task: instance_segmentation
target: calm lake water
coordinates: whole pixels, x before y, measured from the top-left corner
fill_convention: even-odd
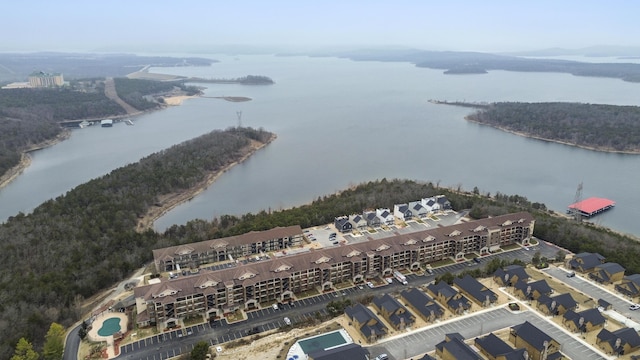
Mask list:
[[[483,75],[443,75],[442,71],[419,68],[407,63],[361,62],[332,58],[208,55],[222,61],[207,68],[153,68],[155,72],[205,77],[228,78],[250,75],[267,75],[277,82],[271,86],[207,85],[205,96],[249,96],[253,101],[240,103],[204,98],[190,99],[182,105],[134,118],[135,126],[117,124],[112,128],[91,127],[76,131],[68,141],[33,154],[33,164],[18,179],[0,191],[0,216],[3,220],[21,211],[28,212],[45,200],[63,194],[75,186],[159,150],[212,130],[238,125],[238,111],[243,126],[261,127],[278,134],[277,140],[225,174],[205,192],[170,212],[156,222],[155,227],[159,230],[197,218],[209,219],[224,214],[240,214],[268,209],[278,209],[305,204],[320,196],[332,193],[361,182],[384,178],[407,178],[471,190],[476,185],[482,192],[520,194],[562,213],[574,200],[578,183],[584,183],[583,198],[593,196],[610,198],[618,203],[614,209],[595,218],[596,223],[640,236],[640,188],[640,156],[601,153],[516,136],[463,120],[469,109],[430,104],[428,99],[479,101],[566,101],[640,106],[640,85],[613,79],[577,77],[568,74],[495,72]]]

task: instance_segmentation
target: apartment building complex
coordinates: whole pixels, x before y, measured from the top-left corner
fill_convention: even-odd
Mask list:
[[[34,88],[51,87],[55,87],[64,85],[64,81],[62,73],[47,73],[40,71],[39,72],[35,72],[28,76],[28,81],[30,86]]]
[[[306,251],[261,261],[248,263],[214,271],[201,271],[198,275],[162,280],[158,283],[139,287],[134,290],[138,313],[137,320],[139,325],[155,324],[160,327],[172,326],[181,318],[194,315],[213,317],[239,309],[256,309],[262,304],[276,301],[285,302],[295,297],[297,293],[312,289],[323,291],[332,290],[335,284],[347,281],[357,283],[383,275],[391,275],[394,269],[417,270],[429,263],[447,258],[461,259],[466,254],[488,252],[501,246],[517,243],[527,245],[533,233],[535,221],[529,213],[521,212],[444,227],[441,227],[348,245]],[[170,260],[154,250],[154,255],[161,270],[179,261]],[[226,237],[225,249],[240,247],[252,249],[251,243],[233,244]],[[206,252],[195,250],[196,244],[190,244],[193,255]],[[210,242],[202,249],[215,248]],[[175,254],[177,248],[165,253]]]
[[[196,268],[200,265],[235,259],[250,255],[282,250],[302,245],[303,233],[301,227],[297,226],[280,227],[264,231],[255,231],[236,236],[205,241],[153,250],[154,263],[158,272],[172,271],[189,268]]]

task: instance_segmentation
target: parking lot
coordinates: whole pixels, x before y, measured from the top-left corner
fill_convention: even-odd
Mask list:
[[[602,356],[572,336],[540,316],[534,311],[524,311],[513,313],[504,307],[500,307],[461,318],[455,318],[449,321],[444,321],[427,329],[418,331],[380,343],[369,348],[371,355],[375,356],[382,353],[388,353],[393,360],[406,359],[417,356],[435,349],[435,345],[444,340],[446,334],[459,333],[466,339],[470,339],[519,324],[528,321],[559,342],[562,346],[561,351],[570,358],[574,359],[589,360],[602,359]]]

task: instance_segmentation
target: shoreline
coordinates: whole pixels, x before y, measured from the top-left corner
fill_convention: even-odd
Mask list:
[[[483,123],[469,118],[468,116],[465,116],[464,119],[470,122],[485,126],[487,126],[509,133],[519,136],[542,141],[555,143],[579,148],[587,150],[608,153],[616,154],[635,155],[640,155],[640,150],[632,151],[621,151],[603,148],[591,147],[559,140],[551,139],[512,130],[502,127],[490,124]]]
[[[71,130],[67,129],[63,129],[63,131],[54,138],[32,146],[22,152],[20,162],[15,166],[10,169],[0,177],[0,189],[2,189],[8,185],[19,176],[31,165],[31,157],[29,153],[55,145],[67,139],[71,136]]]
[[[250,144],[244,149],[245,153],[241,158],[229,164],[218,171],[208,173],[203,181],[191,188],[181,192],[164,195],[160,200],[161,206],[153,206],[139,219],[135,230],[140,233],[153,228],[155,221],[176,207],[192,199],[201,193],[214,183],[218,178],[236,165],[240,164],[245,161],[256,152],[268,145],[276,139],[277,135],[273,134],[270,139],[263,143],[252,140]]]

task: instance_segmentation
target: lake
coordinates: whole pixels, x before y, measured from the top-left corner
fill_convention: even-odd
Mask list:
[[[32,165],[15,181],[0,191],[0,215],[4,220],[20,211],[28,212],[43,201],[63,194],[75,186],[159,150],[209,131],[239,124],[269,130],[279,135],[277,140],[225,174],[206,191],[163,216],[155,224],[157,231],[198,218],[210,219],[223,214],[238,214],[297,206],[364,181],[398,178],[437,182],[441,185],[470,190],[477,186],[481,192],[519,194],[562,213],[574,201],[578,184],[583,183],[583,197],[605,197],[616,201],[616,208],[594,218],[599,224],[640,236],[640,223],[634,220],[640,215],[640,193],[637,186],[640,175],[640,156],[602,153],[517,136],[463,120],[470,109],[428,103],[430,99],[458,101],[566,101],[638,106],[640,85],[613,79],[578,77],[566,74],[494,71],[483,75],[445,75],[439,70],[419,68],[407,63],[359,62],[336,58],[284,57],[263,55],[241,56],[207,55],[221,61],[208,67],[154,68],[154,72],[204,77],[229,78],[250,75],[267,75],[277,83],[271,86],[206,85],[205,96],[249,96],[253,101],[238,103],[206,98],[189,99],[183,105],[133,118],[135,126],[117,124],[112,128],[91,127],[75,131],[71,139],[50,148],[34,153]]]

